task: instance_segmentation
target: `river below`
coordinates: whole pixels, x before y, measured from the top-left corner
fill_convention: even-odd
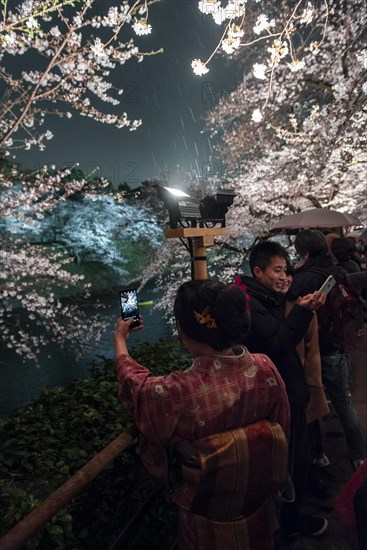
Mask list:
[[[117,290],[103,292],[100,297],[106,307],[104,313],[111,321],[100,341],[92,345],[80,359],[76,358],[72,348],[61,350],[58,346],[50,344],[43,348],[37,365],[33,362],[27,361],[23,362],[15,352],[6,348],[1,348],[0,377],[0,417],[6,417],[13,411],[39,396],[40,392],[45,388],[61,385],[66,385],[75,379],[89,377],[89,365],[103,357],[113,358],[113,339],[115,323],[120,311]],[[129,347],[131,348],[143,342],[154,342],[172,336],[171,330],[162,316],[162,311],[153,310],[153,306],[142,306],[140,311],[144,319],[144,329],[133,334],[129,340]],[[153,298],[152,292],[148,289],[139,294],[139,300],[143,302]]]

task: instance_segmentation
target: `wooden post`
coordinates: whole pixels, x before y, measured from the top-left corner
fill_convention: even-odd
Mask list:
[[[110,463],[128,447],[133,443],[134,439],[138,436],[139,432],[133,423],[126,431],[121,434],[71,477],[42,503],[33,510],[0,539],[0,550],[17,550],[23,548],[25,543],[39,531],[46,523],[64,507],[90,482]]]
[[[204,280],[208,278],[207,272],[206,253],[206,248],[203,243],[203,237],[197,237],[192,239],[192,256],[191,260],[193,263],[193,280]]]
[[[196,227],[198,228],[184,228],[170,229],[166,230],[165,234],[167,238],[188,238],[192,264],[193,265],[192,274],[192,278],[196,280],[204,280],[208,278],[207,271],[206,252],[206,248],[214,245],[214,236],[226,235],[228,230],[224,227],[204,228]]]

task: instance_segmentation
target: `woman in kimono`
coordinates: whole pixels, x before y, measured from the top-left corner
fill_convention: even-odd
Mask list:
[[[127,341],[131,333],[143,327],[129,329],[132,320],[124,321],[118,318],[115,335],[115,349],[119,394],[123,404],[131,409],[136,424],[142,435],[140,455],[151,474],[169,483],[172,463],[176,469],[173,499],[179,507],[179,548],[187,550],[271,550],[277,525],[274,498],[283,489],[287,473],[287,437],[289,430],[289,406],[284,384],[276,368],[266,355],[254,354],[238,343],[243,341],[249,328],[250,316],[248,297],[242,288],[214,281],[191,281],[183,284],[178,290],[174,305],[174,312],[181,341],[194,357],[192,366],[183,372],[173,370],[168,376],[156,376],[129,355]]]

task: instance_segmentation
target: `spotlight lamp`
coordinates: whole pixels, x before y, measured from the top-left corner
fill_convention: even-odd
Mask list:
[[[201,218],[208,228],[208,223],[215,224],[219,224],[223,227],[225,227],[225,217],[229,207],[233,204],[234,199],[236,195],[232,190],[220,189],[213,194],[206,196],[200,203]]]
[[[201,214],[199,204],[200,203],[180,189],[158,185],[157,190],[158,198],[163,201],[165,207],[169,213],[169,224],[171,229],[176,229],[178,226],[183,227],[196,227],[201,218]]]
[[[236,194],[232,190],[220,189],[212,194],[205,197],[199,202],[180,189],[166,186],[157,185],[157,194],[159,199],[163,201],[165,207],[169,213],[169,224],[171,229],[183,228],[210,227],[218,226],[225,227],[225,216],[229,208],[233,203]]]
[[[165,207],[169,213],[169,221],[170,229],[166,229],[165,234],[167,238],[178,238],[187,248],[191,257],[191,273],[193,279],[204,280],[208,278],[206,259],[206,248],[214,245],[214,237],[226,235],[225,216],[236,195],[232,190],[221,189],[211,195],[206,197],[199,202],[180,189],[160,185],[156,185],[158,198],[163,201]],[[187,239],[188,244],[183,240]]]

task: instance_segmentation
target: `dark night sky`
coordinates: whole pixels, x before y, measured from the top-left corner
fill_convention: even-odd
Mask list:
[[[210,155],[210,146],[207,135],[201,133],[203,115],[220,96],[233,89],[240,75],[218,54],[210,66],[210,72],[202,78],[194,75],[191,68],[192,58],[206,59],[216,45],[223,29],[199,12],[197,0],[162,0],[150,8],[149,20],[152,26],[152,35],[136,37],[136,42],[142,51],[163,47],[164,54],[148,57],[141,63],[132,60],[112,75],[112,81],[125,88],[127,94],[120,97],[122,110],[126,110],[130,118],[143,118],[143,125],[135,132],[116,128],[75,115],[71,120],[54,120],[49,124],[54,136],[43,153],[33,148],[30,152],[23,152],[16,158],[27,168],[33,168],[37,164],[53,163],[59,166],[79,162],[81,168],[88,174],[98,164],[102,174],[116,184],[124,181],[133,187],[139,184],[142,180],[159,176],[162,169],[169,166],[169,172],[174,172],[178,164],[183,170],[194,171],[200,175],[208,169]],[[218,172],[220,166],[212,164],[209,169]]]

